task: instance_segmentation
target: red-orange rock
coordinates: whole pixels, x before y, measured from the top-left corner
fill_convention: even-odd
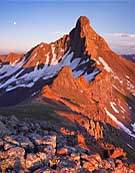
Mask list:
[[[126,153],[122,150],[124,149],[118,148],[116,148],[113,153],[110,157],[113,158],[124,157],[125,158],[126,157]]]
[[[61,156],[62,155],[67,155],[68,153],[68,149],[66,148],[62,148],[56,151],[58,152],[56,154]]]

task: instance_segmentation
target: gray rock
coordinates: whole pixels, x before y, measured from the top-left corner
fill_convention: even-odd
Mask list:
[[[0,121],[0,136],[2,136],[6,135],[10,133],[10,129],[7,128],[4,123]]]

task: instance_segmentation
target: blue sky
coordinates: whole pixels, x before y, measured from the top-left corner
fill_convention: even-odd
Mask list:
[[[82,15],[86,15],[90,20],[91,25],[98,33],[104,37],[113,49],[115,51],[119,53],[135,53],[135,4],[134,0],[86,0],[70,0],[66,1],[58,0],[49,1],[45,0],[1,0],[0,3],[0,53],[7,53],[11,51],[26,51],[37,44],[41,42],[49,42],[61,37],[64,33],[68,33],[75,25],[77,18]]]

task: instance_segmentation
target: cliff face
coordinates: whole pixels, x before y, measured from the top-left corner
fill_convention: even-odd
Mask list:
[[[78,20],[76,24],[76,27],[69,33],[71,43],[70,44],[72,49],[74,53],[75,58],[76,57],[84,55],[89,55],[89,56],[97,58],[101,53],[101,51],[110,51],[110,49],[109,47],[102,37],[97,34],[92,28],[91,26],[88,18],[84,16],[81,16]]]

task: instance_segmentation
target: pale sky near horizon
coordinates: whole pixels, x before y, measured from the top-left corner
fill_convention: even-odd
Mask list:
[[[62,37],[64,33],[69,33],[71,29],[75,26],[76,21],[80,15],[86,15],[90,20],[90,22],[95,31],[104,37],[107,41],[114,51],[120,54],[127,53],[135,53],[135,0],[73,0],[75,1],[69,0],[33,0],[0,0],[0,53],[19,52],[25,52],[41,42],[49,42],[54,41],[60,37]]]

